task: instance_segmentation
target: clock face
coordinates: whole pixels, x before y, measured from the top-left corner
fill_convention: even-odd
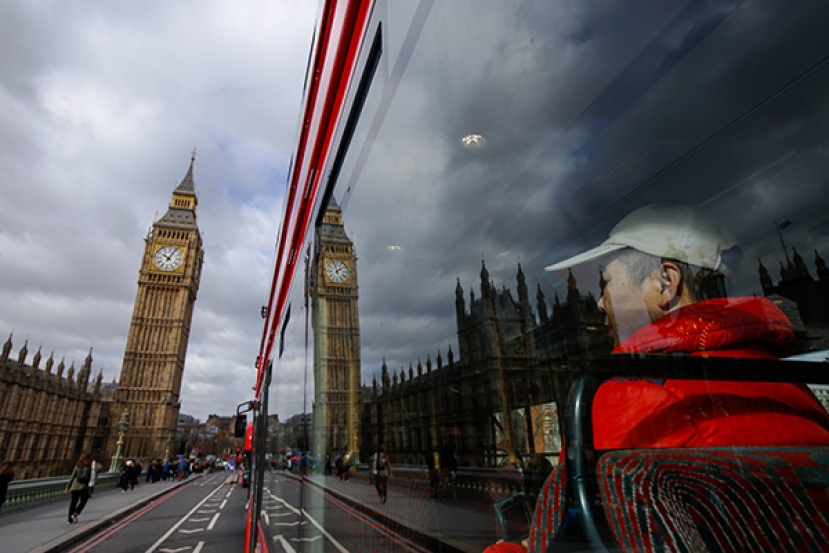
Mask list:
[[[344,283],[348,278],[349,274],[349,270],[345,263],[339,260],[335,260],[328,263],[326,267],[326,272],[329,279],[335,283]]]
[[[180,249],[173,246],[164,246],[155,252],[154,261],[155,265],[160,269],[164,271],[172,271],[178,268],[181,264],[183,260],[183,255]]]

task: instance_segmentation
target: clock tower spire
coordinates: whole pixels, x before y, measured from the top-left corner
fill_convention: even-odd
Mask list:
[[[168,442],[175,436],[180,404],[180,392],[194,306],[199,286],[204,253],[196,216],[197,200],[193,176],[195,149],[187,172],[179,185],[174,189],[169,207],[164,216],[154,222],[145,240],[145,248],[139,272],[137,294],[118,387],[118,413],[127,412],[129,426],[124,438],[124,458],[164,458]]]

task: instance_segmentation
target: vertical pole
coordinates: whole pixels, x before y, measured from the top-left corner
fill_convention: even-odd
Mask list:
[[[251,480],[250,489],[253,493],[251,506],[253,523],[249,527],[248,539],[251,546],[250,552],[256,551],[256,540],[262,503],[266,460],[265,453],[267,430],[268,405],[269,387],[271,382],[272,368],[272,362],[269,361],[266,370],[260,402],[253,414],[254,425],[253,450],[251,457],[253,461],[253,466],[251,470]]]
[[[776,227],[780,242],[784,252],[787,263],[789,265],[792,263],[789,257],[788,252],[783,239],[781,230],[781,226],[775,220],[775,227]]]
[[[121,465],[121,457],[123,442],[123,432],[119,433],[119,438],[117,442],[116,455],[112,458],[111,465],[109,471],[111,473],[115,473],[120,471]]]

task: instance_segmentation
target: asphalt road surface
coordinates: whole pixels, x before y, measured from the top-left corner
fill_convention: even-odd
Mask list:
[[[267,473],[263,493],[262,521],[270,553],[325,553],[420,552],[424,551],[383,526],[368,516],[357,512],[311,485],[304,485],[299,481],[280,472]]]
[[[247,490],[238,485],[238,473],[219,472],[207,474],[186,486],[179,488],[144,507],[115,524],[68,550],[74,553],[222,553],[242,552],[244,548],[245,526],[245,506],[247,498]]]

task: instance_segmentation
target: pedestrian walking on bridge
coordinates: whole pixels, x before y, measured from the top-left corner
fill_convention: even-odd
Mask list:
[[[73,524],[78,522],[78,518],[84,509],[89,498],[89,485],[92,479],[92,461],[90,453],[82,453],[75,465],[71,474],[64,493],[71,493],[70,505],[68,515],[68,523]]]
[[[388,482],[388,478],[391,477],[391,467],[383,446],[379,446],[372,463],[372,475],[377,491],[382,503],[386,503],[388,494],[387,490]]]

